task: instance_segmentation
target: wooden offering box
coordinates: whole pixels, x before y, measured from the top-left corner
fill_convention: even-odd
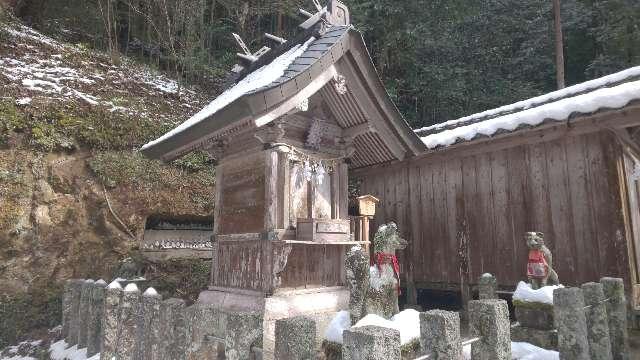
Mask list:
[[[297,241],[307,241],[319,243],[333,244],[342,243],[347,243],[351,241],[350,227],[350,223],[348,220],[336,219],[297,219]]]

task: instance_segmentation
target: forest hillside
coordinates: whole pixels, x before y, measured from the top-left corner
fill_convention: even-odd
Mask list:
[[[203,155],[194,155],[169,165],[145,159],[135,150],[148,140],[163,133],[203,106],[208,95],[196,87],[182,87],[179,91],[177,82],[147,67],[123,57],[117,66],[102,52],[49,37],[8,17],[0,26],[0,220],[0,348],[38,329],[43,330],[59,324],[61,280],[71,278],[112,278],[122,259],[134,256],[148,216],[187,217],[203,218],[212,215],[213,167]],[[159,288],[185,298],[194,298],[208,276],[208,266],[202,261],[147,264],[147,276],[152,280],[155,273],[171,267],[170,276],[158,276],[163,282]]]

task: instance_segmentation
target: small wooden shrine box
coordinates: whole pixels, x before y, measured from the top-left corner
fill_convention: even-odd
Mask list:
[[[376,206],[379,202],[379,199],[371,195],[365,195],[357,197],[357,203],[359,215],[364,216],[374,216],[376,211]]]

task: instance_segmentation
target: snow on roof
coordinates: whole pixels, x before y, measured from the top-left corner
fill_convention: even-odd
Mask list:
[[[298,44],[279,56],[270,63],[252,72],[232,87],[225,91],[208,105],[189,119],[157,139],[145,144],[141,149],[145,149],[163,141],[203,121],[242,96],[262,87],[270,84],[282,76],[291,63],[305,52],[307,48],[316,38],[311,37],[303,44]]]
[[[546,120],[565,121],[574,113],[588,114],[604,108],[613,109],[622,108],[634,100],[640,99],[640,81],[633,81],[611,87],[598,89],[581,95],[565,98],[521,111],[488,119],[421,137],[422,140],[430,150],[442,146],[449,146],[461,140],[471,140],[480,135],[491,136],[500,130],[512,131],[524,125],[534,126],[540,124]],[[636,72],[640,75],[640,67],[629,69],[631,73]],[[530,102],[533,107],[534,102]]]
[[[611,85],[633,78],[640,77],[640,66],[638,66],[616,73],[582,83],[556,91],[525,100],[461,118],[440,123],[414,130],[417,134],[428,132],[432,132],[453,126],[460,125],[476,120],[493,117],[516,111],[521,111],[550,102],[559,100],[563,98],[570,97]]]

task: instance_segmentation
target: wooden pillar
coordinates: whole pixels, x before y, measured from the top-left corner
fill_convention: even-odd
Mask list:
[[[215,287],[218,283],[219,267],[219,251],[218,240],[216,237],[220,231],[220,222],[222,206],[222,198],[223,194],[222,190],[223,178],[223,166],[217,166],[215,173],[214,203],[213,227],[212,232],[212,258],[210,276],[210,285]]]
[[[338,214],[337,218],[342,219],[349,219],[348,214],[348,164],[345,162],[341,162],[338,167],[339,171],[338,175],[340,184],[339,185],[339,196],[338,194],[339,201],[339,205]]]
[[[266,232],[271,231],[277,228],[278,216],[278,187],[277,189],[278,181],[278,152],[272,148],[265,151],[265,204],[264,225],[264,229]]]

